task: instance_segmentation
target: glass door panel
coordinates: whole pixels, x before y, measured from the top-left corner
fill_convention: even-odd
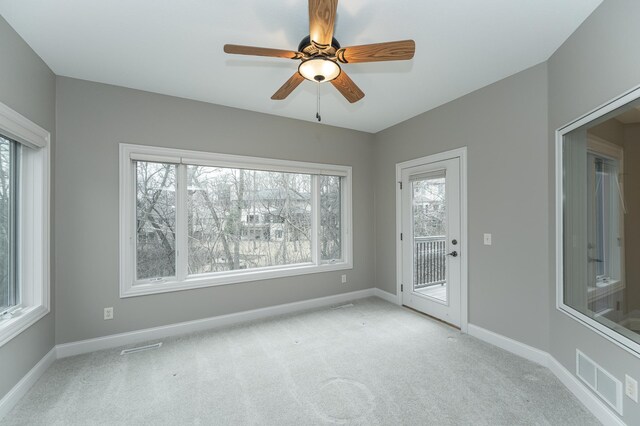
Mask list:
[[[420,175],[411,178],[413,245],[413,290],[423,295],[446,302],[448,298],[447,291],[446,249],[447,221],[446,190],[446,180],[445,171],[441,170],[427,175]]]

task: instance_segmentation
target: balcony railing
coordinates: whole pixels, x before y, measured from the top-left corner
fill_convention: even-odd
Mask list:
[[[446,277],[446,240],[445,236],[437,236],[433,237],[420,237],[414,238],[414,289],[422,288],[433,285],[445,283]]]

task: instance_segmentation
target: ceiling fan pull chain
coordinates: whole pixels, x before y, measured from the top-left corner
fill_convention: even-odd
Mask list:
[[[319,123],[320,121],[321,123],[320,106],[320,84],[318,81],[317,86],[317,110],[316,117]]]

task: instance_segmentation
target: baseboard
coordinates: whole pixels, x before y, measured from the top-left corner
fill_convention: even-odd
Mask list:
[[[468,334],[486,342],[548,368],[563,384],[599,421],[608,426],[625,426],[625,424],[608,406],[589,390],[569,371],[552,356],[548,353],[499,334],[469,323],[468,330]]]
[[[468,324],[468,334],[479,339],[517,355],[536,363],[548,367],[548,353],[510,338],[488,330],[473,324]]]
[[[61,358],[153,340],[206,330],[268,317],[307,310],[374,296],[374,288],[362,290],[268,307],[180,323],[117,334],[57,345],[57,357]]]
[[[394,304],[399,304],[398,296],[385,291],[378,288],[373,288],[374,296],[375,296]]]
[[[575,375],[574,375],[549,354],[548,361],[548,367],[554,374],[576,397],[597,419],[605,425],[618,426],[625,426],[625,424],[608,406],[582,384]]]
[[[56,359],[56,348],[54,347],[0,400],[0,421],[8,413],[36,382]]]

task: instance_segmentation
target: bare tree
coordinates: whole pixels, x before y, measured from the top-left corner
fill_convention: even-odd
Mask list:
[[[188,274],[196,274],[310,262],[312,258],[311,189],[312,176],[308,174],[289,173],[204,166],[187,166],[187,194]],[[176,166],[151,163],[138,163],[138,263],[143,262],[143,266],[137,276],[153,277],[160,273],[175,273],[175,195]],[[341,232],[340,227],[340,177],[335,177],[323,183],[322,214],[323,259],[340,257]],[[163,269],[160,264],[171,261],[172,269]]]
[[[10,303],[10,282],[11,254],[10,250],[11,230],[11,212],[10,214],[11,206],[11,170],[12,166],[11,161],[11,142],[5,139],[0,137],[0,310],[4,307],[8,307]]]
[[[136,162],[137,176],[136,190],[137,248],[137,278],[142,279],[175,275],[175,250],[176,166],[171,164],[165,164],[145,162]]]

